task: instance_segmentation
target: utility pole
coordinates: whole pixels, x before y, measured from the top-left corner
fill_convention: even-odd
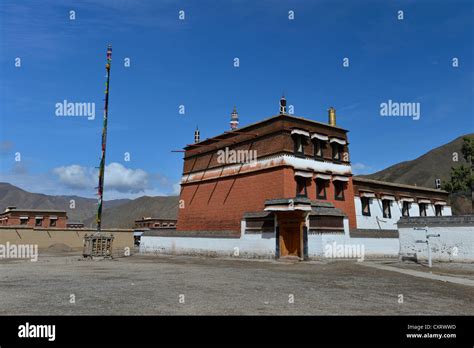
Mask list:
[[[100,163],[99,172],[98,199],[97,223],[97,234],[101,231],[103,200],[104,180],[105,161],[106,155],[107,126],[108,114],[109,90],[110,72],[112,56],[112,46],[108,45],[106,57],[106,79],[105,100],[102,135],[101,159]]]
[[[428,264],[429,268],[432,268],[432,260],[431,251],[430,238],[435,237],[440,237],[440,234],[434,235],[436,234],[428,234],[428,226],[421,228],[414,228],[414,230],[424,230],[426,233],[426,240],[417,240],[416,243],[425,243],[427,244],[428,252]]]

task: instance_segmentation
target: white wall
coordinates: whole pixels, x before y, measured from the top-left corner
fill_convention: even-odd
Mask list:
[[[443,261],[464,262],[474,262],[474,226],[447,226],[436,226],[428,227],[428,234],[439,234],[441,237],[434,237],[430,238],[431,251],[433,260]],[[416,254],[417,258],[421,260],[427,260],[428,256],[427,243],[416,243],[417,240],[426,240],[426,232],[422,230],[416,230],[412,227],[405,227],[402,225],[399,229],[400,251],[400,256],[406,256]]]
[[[140,252],[147,253],[177,254],[186,255],[228,256],[246,258],[274,258],[275,254],[275,233],[264,233],[262,234],[247,234],[240,238],[213,238],[191,237],[172,237],[150,236],[142,236],[140,244]]]
[[[369,229],[396,230],[398,221],[402,216],[402,209],[403,203],[400,201],[391,201],[391,218],[383,218],[382,202],[380,199],[374,198],[370,198],[369,203],[371,216],[366,216],[362,215],[362,204],[359,196],[354,198],[356,213],[356,221],[358,229]],[[409,213],[410,217],[419,217],[419,208],[418,204],[414,202],[415,203],[410,203]],[[427,209],[427,216],[435,216],[435,206],[432,204],[428,204]],[[450,206],[444,206],[442,212],[443,216],[450,216],[452,215]]]
[[[397,238],[351,238],[341,234],[310,234],[308,237],[308,257],[325,257],[324,252],[327,245],[333,245],[334,241],[338,245],[359,245],[364,247],[365,258],[392,257],[397,257],[399,252],[399,242]]]

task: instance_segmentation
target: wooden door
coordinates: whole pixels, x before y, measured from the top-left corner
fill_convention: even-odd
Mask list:
[[[290,256],[294,256],[301,257],[301,240],[302,228],[304,221],[298,216],[279,216],[278,222],[279,224],[280,253],[280,257]]]

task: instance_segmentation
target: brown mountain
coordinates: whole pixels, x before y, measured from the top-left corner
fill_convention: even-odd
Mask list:
[[[455,167],[466,163],[462,156],[461,150],[464,137],[474,138],[474,134],[467,134],[457,138],[449,143],[436,148],[413,160],[403,162],[389,167],[381,171],[368,175],[360,175],[372,179],[426,187],[434,188],[436,178],[446,181],[450,179],[451,167]],[[457,215],[472,214],[472,200],[471,193],[458,193],[450,195],[450,203],[453,210],[453,214]],[[458,153],[458,162],[453,162],[453,154]]]
[[[173,219],[177,219],[179,197],[175,196],[160,196],[154,197],[144,196],[118,206],[103,210],[102,222],[103,228],[130,228],[134,226],[134,221],[143,217],[151,217]],[[94,216],[84,221],[86,227],[94,227],[95,223]]]
[[[34,209],[48,209],[65,210],[70,221],[83,221],[95,214],[97,209],[97,200],[93,199],[76,196],[55,196],[29,192],[7,183],[0,183],[0,212],[2,212],[9,206],[16,206],[17,208]],[[113,208],[130,201],[129,199],[119,199],[104,202],[104,211],[109,208]],[[75,209],[70,209],[70,203],[73,199],[75,203]]]
[[[451,167],[455,167],[466,163],[462,156],[461,148],[463,143],[463,137],[469,137],[474,138],[474,133],[461,136],[446,144],[436,148],[413,160],[403,162],[396,164],[378,172],[368,175],[362,175],[360,176],[372,179],[433,188],[435,187],[435,179],[438,178],[444,181],[449,180],[450,177]],[[458,154],[458,162],[453,162],[453,152]]]

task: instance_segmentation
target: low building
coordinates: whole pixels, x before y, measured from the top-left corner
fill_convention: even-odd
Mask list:
[[[172,229],[176,228],[177,220],[175,219],[151,218],[153,217],[142,217],[141,219],[137,220],[135,220],[135,229]]]
[[[66,225],[67,228],[76,229],[80,229],[84,228],[84,223],[76,221],[68,221]]]
[[[66,228],[67,220],[67,211],[39,209],[18,209],[12,206],[7,208],[4,212],[0,214],[0,226],[19,226],[39,228]]]

